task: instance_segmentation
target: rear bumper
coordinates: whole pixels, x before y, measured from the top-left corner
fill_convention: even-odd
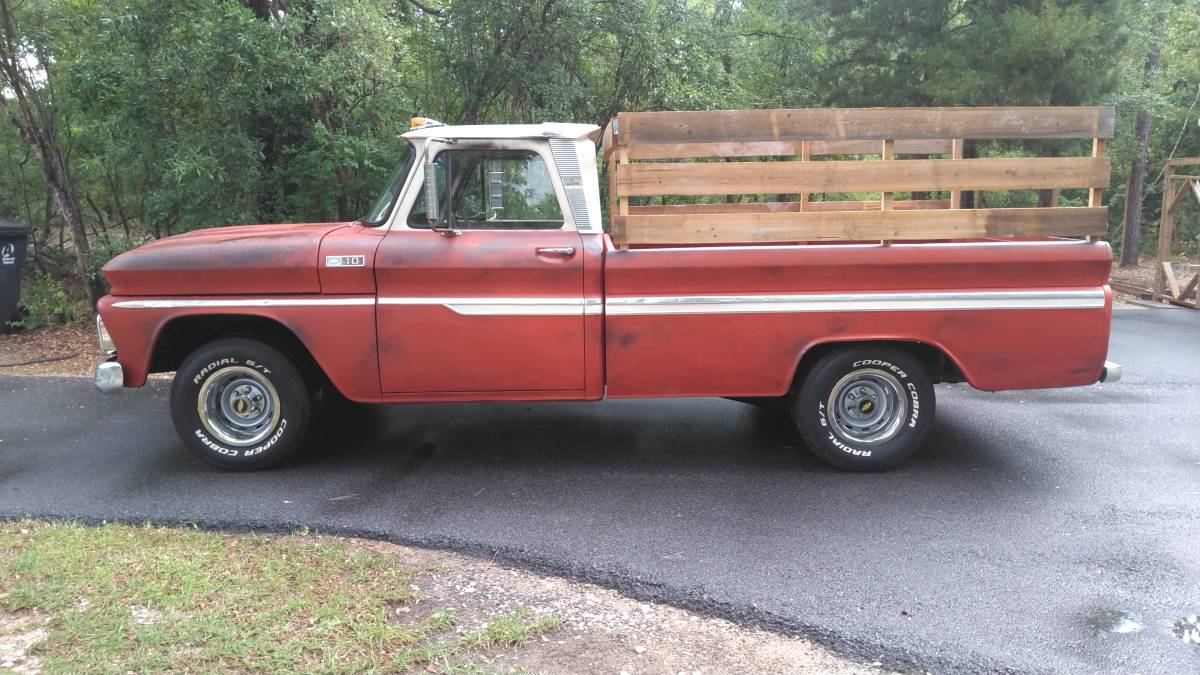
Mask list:
[[[1100,377],[1099,382],[1112,383],[1119,381],[1122,375],[1122,365],[1106,360]]]
[[[99,363],[96,368],[94,381],[96,387],[101,393],[108,394],[120,393],[124,386],[124,376],[122,366],[114,360]]]

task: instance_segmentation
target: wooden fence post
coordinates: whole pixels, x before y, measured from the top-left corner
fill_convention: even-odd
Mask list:
[[[951,140],[951,160],[959,160],[963,159],[964,139],[958,138]],[[962,194],[961,190],[952,190],[950,193],[950,209],[961,209],[961,204]]]
[[[1103,206],[1103,188],[1094,187],[1089,190],[1089,199],[1088,203],[1089,207],[1097,208]],[[1092,158],[1100,158],[1105,155],[1106,139],[1102,138],[1093,138]],[[1087,241],[1093,243],[1098,241],[1099,237],[1095,235],[1087,235]],[[1052,192],[1052,206],[1057,206],[1057,198],[1056,194]]]
[[[810,161],[811,157],[811,150],[809,141],[801,141],[801,161]],[[799,208],[801,212],[808,210],[809,194],[808,192],[802,192],[800,195],[800,204]]]
[[[894,146],[895,142],[893,139],[883,140],[881,155],[882,161],[891,161],[895,159],[894,154]],[[881,212],[891,211],[893,199],[893,192],[881,192]],[[889,246],[893,243],[889,238],[881,241],[882,246]]]

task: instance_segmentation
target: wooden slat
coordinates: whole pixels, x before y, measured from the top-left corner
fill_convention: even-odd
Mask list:
[[[1191,181],[1184,180],[1180,182],[1180,186],[1171,199],[1169,204],[1167,207],[1167,212],[1173,214],[1180,204],[1192,185]]]
[[[1130,284],[1113,280],[1110,280],[1109,284],[1113,290],[1138,296],[1151,295],[1153,291],[1148,288],[1143,288]]]
[[[1193,276],[1176,297],[1176,299],[1182,301],[1187,300],[1192,293],[1196,291],[1197,286],[1200,285],[1200,273],[1193,275]]]
[[[1171,296],[1177,299],[1181,296],[1179,284],[1175,276],[1170,262],[1166,261],[1162,261],[1162,267]]]
[[[700,158],[725,158],[763,156],[797,156],[802,154],[802,145],[805,141],[796,140],[792,141],[770,141],[699,143],[640,144],[629,146],[630,160],[650,160]],[[844,141],[810,141],[810,156],[847,155],[879,155],[879,142],[867,140],[848,140]],[[910,139],[896,141],[896,154],[948,154],[951,150],[951,141],[944,139]]]
[[[1103,187],[1109,184],[1110,162],[1108,158],[994,158],[959,160],[901,160],[885,162],[841,161],[804,162],[756,162],[621,164],[617,172],[617,195],[622,196],[767,194],[791,194],[807,192],[857,192],[1079,188]]]
[[[966,209],[866,212],[849,211],[828,213],[807,212],[793,213],[634,215],[620,217],[629,244],[682,244],[828,241],[861,241],[1053,236],[1101,234],[1107,230],[1107,208],[1063,207],[1056,208]]]
[[[870,140],[846,140],[844,141],[811,141],[811,154],[815,156],[840,155],[872,155],[880,153],[879,142]],[[923,155],[942,154],[949,154],[952,149],[952,141],[948,139],[895,139],[895,153],[900,155],[909,154]]]
[[[620,128],[619,143],[625,145],[783,141],[811,140],[815,141],[909,139],[948,139],[1110,138],[1113,134],[1114,112],[1112,107],[982,107],[978,108],[874,108],[852,109],[793,109],[619,113]]]
[[[855,201],[851,200],[839,201],[801,202],[744,202],[726,203],[630,206],[628,215],[659,215],[697,213],[715,214],[720,213],[792,213],[806,211],[821,212],[844,211],[880,211],[880,200]],[[892,203],[893,210],[932,210],[949,208],[949,200],[899,200]]]
[[[832,200],[834,201],[809,202],[806,210],[814,212],[859,211],[881,211],[881,201],[877,200],[857,201],[850,201]],[[893,210],[929,210],[948,209],[950,204],[948,200],[893,200],[890,207]]]

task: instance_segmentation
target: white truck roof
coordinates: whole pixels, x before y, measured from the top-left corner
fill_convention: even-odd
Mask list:
[[[591,137],[593,141],[597,139],[601,128],[590,124],[562,123],[543,123],[541,124],[500,124],[478,125],[442,125],[421,127],[402,134],[403,138],[422,139],[433,137],[446,138],[475,138],[498,139],[539,138],[561,137],[580,140]]]

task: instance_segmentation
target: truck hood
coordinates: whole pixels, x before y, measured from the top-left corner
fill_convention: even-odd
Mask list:
[[[318,262],[320,241],[329,232],[348,226],[347,222],[313,224],[257,225],[205,229],[157,240],[117,256],[102,268],[102,272],[112,288],[113,295],[227,295],[319,293]]]

